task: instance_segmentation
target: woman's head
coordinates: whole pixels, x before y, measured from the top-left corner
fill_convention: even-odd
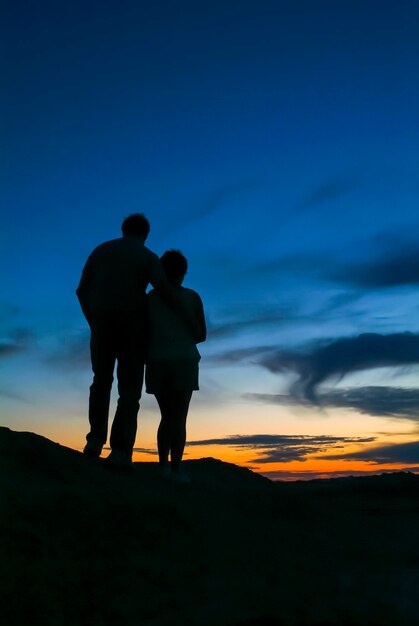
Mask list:
[[[161,256],[160,260],[167,277],[170,282],[180,285],[182,284],[184,277],[187,271],[188,265],[186,258],[179,250],[172,249],[167,251]]]

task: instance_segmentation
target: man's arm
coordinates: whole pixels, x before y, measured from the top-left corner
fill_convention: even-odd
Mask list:
[[[200,328],[200,332],[196,339],[196,343],[200,343],[205,341],[207,334],[206,323],[203,304],[202,300],[198,293],[194,292],[195,298],[195,311],[196,315]]]
[[[89,292],[91,280],[91,262],[89,257],[83,269],[81,277],[80,282],[76,290],[76,294],[78,298],[82,311],[90,326],[91,317],[89,307]]]

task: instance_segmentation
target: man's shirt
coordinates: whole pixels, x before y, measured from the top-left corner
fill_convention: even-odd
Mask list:
[[[147,287],[150,283],[154,286],[161,284],[165,279],[158,257],[142,243],[141,238],[125,236],[101,244],[92,251],[84,267],[77,293],[84,312],[88,320],[104,314],[139,314],[142,318],[146,313],[146,299],[145,292]]]

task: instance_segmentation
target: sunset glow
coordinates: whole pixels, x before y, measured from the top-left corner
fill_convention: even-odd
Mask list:
[[[80,451],[85,443],[90,372],[88,328],[74,295],[86,257],[97,244],[119,236],[121,222],[129,213],[144,212],[152,224],[147,246],[158,254],[178,247],[190,261],[185,284],[202,295],[208,323],[208,340],[201,348],[200,391],[194,394],[188,420],[187,460],[212,456],[284,480],[398,470],[419,471],[419,274],[417,158],[419,154],[418,3],[395,2],[212,2],[210,10],[197,2],[130,2],[88,8],[81,2],[11,8],[13,26],[5,36],[9,57],[3,113],[8,122],[1,197],[0,390],[1,426],[38,433]],[[136,461],[156,461],[157,404],[144,390],[138,423]]]

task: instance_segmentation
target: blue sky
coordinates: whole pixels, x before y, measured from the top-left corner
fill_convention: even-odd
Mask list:
[[[418,250],[419,8],[416,2],[243,1],[200,3],[180,2],[25,3],[25,8],[8,2],[3,23],[6,88],[2,103],[4,150],[2,161],[0,258],[2,270],[0,301],[0,410],[4,426],[33,430],[79,447],[83,444],[89,377],[86,328],[74,294],[85,259],[96,244],[119,235],[121,219],[133,212],[145,212],[152,225],[148,246],[159,254],[171,247],[181,248],[190,261],[186,284],[202,293],[211,333],[203,349],[201,388],[190,416],[190,435],[195,441],[262,434],[372,436],[376,446],[415,442],[419,401],[415,394],[417,371],[419,254]],[[152,398],[145,398],[138,445],[151,448],[158,416]],[[328,360],[330,373],[314,385],[316,398],[307,397],[305,381],[317,377],[322,359]],[[393,416],[385,415],[379,388],[383,388]],[[347,388],[364,390],[348,398]]]

